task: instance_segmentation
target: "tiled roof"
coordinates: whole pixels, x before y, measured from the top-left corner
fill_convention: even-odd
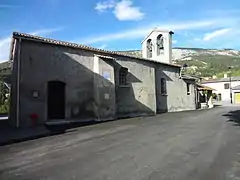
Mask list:
[[[185,79],[198,80],[201,78],[196,76],[184,74],[183,73],[182,78]]]
[[[208,83],[223,82],[229,82],[230,81],[230,77],[226,77],[228,78],[213,79],[205,80],[201,82],[203,83]],[[231,77],[231,81],[240,81],[240,76],[234,76],[236,77]]]
[[[148,61],[165,65],[176,67],[180,68],[181,66],[180,65],[165,63],[154,60],[138,57],[131,55],[119,52],[106,50],[96,48],[84,45],[68,42],[56,40],[48,38],[40,37],[41,36],[36,36],[24,33],[17,32],[13,32],[13,38],[23,38],[29,40],[46,43],[56,45],[70,47],[74,48],[78,48],[91,51],[108,54],[111,55],[115,55],[132,58]]]
[[[232,90],[240,90],[240,85],[233,87]]]
[[[201,84],[197,84],[197,89],[200,90],[207,90],[214,91],[216,90],[212,88]]]

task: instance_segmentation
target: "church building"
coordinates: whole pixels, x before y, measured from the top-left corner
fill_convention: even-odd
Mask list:
[[[41,37],[17,32],[13,33],[11,46],[10,59],[13,63],[13,73],[11,93],[11,109],[10,116],[11,122],[14,126],[19,127],[41,124],[67,123],[71,122],[92,121],[103,121],[127,117],[154,115],[158,113],[188,110],[194,110],[196,107],[196,79],[181,74],[182,67],[172,63],[172,32],[155,29],[142,41],[142,57],[138,57],[124,53],[99,49],[88,46]]]

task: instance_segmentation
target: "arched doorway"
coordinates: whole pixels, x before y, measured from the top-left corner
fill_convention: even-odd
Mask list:
[[[64,119],[65,117],[65,83],[60,81],[51,81],[49,82],[48,83],[48,119]]]

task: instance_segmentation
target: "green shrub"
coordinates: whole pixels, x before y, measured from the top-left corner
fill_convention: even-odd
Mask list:
[[[214,93],[212,94],[212,98],[216,100],[217,99],[217,95],[218,94]]]
[[[2,105],[0,105],[0,114],[8,114],[9,112],[9,106],[6,104]]]
[[[10,102],[9,96],[6,95],[9,94],[9,90],[5,85],[3,81],[1,80],[1,76],[0,78],[0,114],[7,114],[9,112]]]

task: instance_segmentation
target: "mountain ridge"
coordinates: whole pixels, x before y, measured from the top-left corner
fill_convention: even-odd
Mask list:
[[[214,76],[215,77],[222,77],[224,73],[229,73],[229,66],[231,66],[231,71],[232,75],[236,76],[240,76],[240,51],[238,50],[227,48],[223,49],[214,49],[196,48],[174,47],[172,50],[172,57],[173,63],[181,65],[183,64],[187,64],[188,68],[187,66],[186,73],[187,73],[191,75],[196,75],[202,77],[210,78]],[[117,51],[124,53],[133,55],[138,57],[142,57],[142,55],[141,50],[128,50],[124,51]]]
[[[240,57],[240,50],[230,49],[214,49],[196,48],[189,48],[179,47],[175,47],[172,49],[173,53],[173,60],[180,60],[183,58],[193,54],[205,54],[216,55],[220,55],[233,56]],[[141,50],[135,49],[137,50],[121,50],[116,52],[119,52],[126,53],[134,55],[134,54],[139,57],[143,55],[141,55]],[[177,55],[179,52],[181,55],[182,56]]]

